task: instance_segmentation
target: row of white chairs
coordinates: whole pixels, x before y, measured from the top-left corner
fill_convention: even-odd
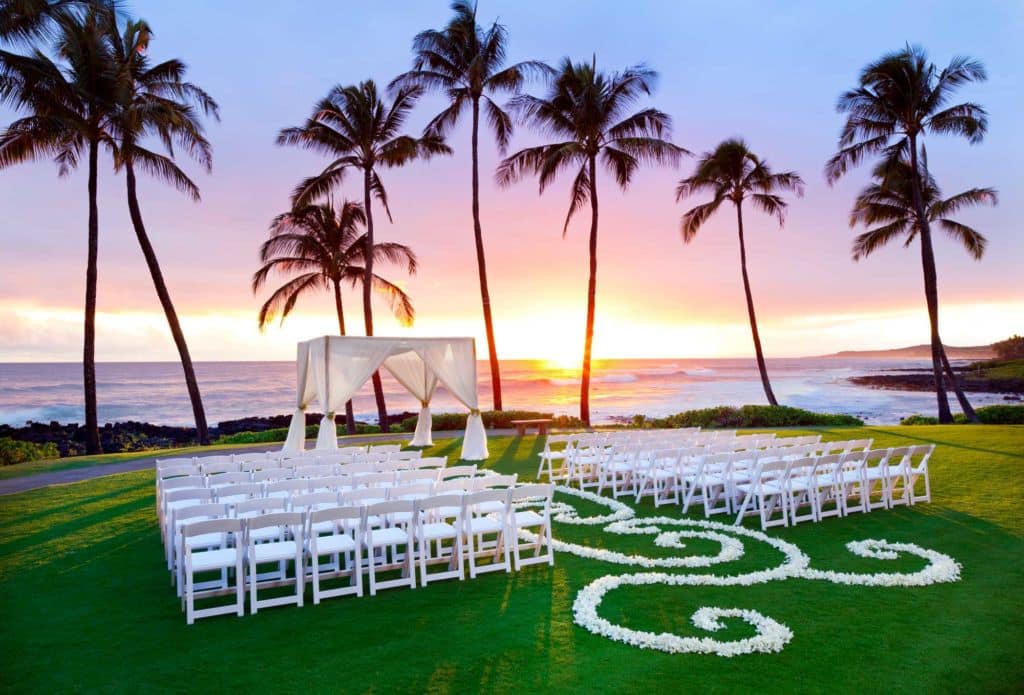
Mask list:
[[[385,492],[390,489],[401,491],[407,490],[464,489],[467,484],[482,486],[484,478],[492,482],[501,478],[490,471],[479,471],[474,464],[436,469],[427,469],[354,475],[303,477],[272,481],[217,485],[216,480],[224,476],[174,478],[169,483],[175,486],[171,489],[165,488],[158,504],[158,521],[165,546],[169,569],[173,569],[173,540],[182,511],[197,504],[216,503],[233,505],[261,499],[288,499],[295,496],[324,492],[343,493],[354,497],[367,490],[378,491],[381,500],[385,498]]]
[[[345,595],[363,596],[363,573],[368,575],[369,593],[374,596],[379,588],[417,587],[417,566],[420,586],[442,579],[465,579],[467,561],[471,579],[483,572],[519,570],[522,566],[544,562],[553,566],[550,513],[553,485],[534,484],[466,493],[452,493],[363,504],[347,504],[340,498],[307,504],[303,510],[275,511],[247,517],[231,516],[226,506],[197,510],[194,519],[182,525],[183,579],[182,603],[188,625],[198,618],[233,613],[244,616],[244,593],[248,586],[251,614],[269,606],[303,605],[306,577],[310,577],[314,605],[324,598]],[[234,594],[234,603],[196,609],[195,599]],[[295,591],[285,596],[259,599],[259,589],[292,585]],[[348,577],[348,585],[325,589],[322,580]],[[524,543],[519,532],[529,529],[536,537]],[[220,574],[218,578],[199,582],[196,575]],[[397,572],[397,577],[378,578],[379,572]],[[481,565],[476,561],[489,556],[492,562]],[[531,550],[534,556],[523,558],[521,552]],[[440,572],[429,568],[435,565],[446,565]],[[277,569],[259,572],[269,564]]]
[[[169,475],[174,471],[187,471],[192,470],[208,474],[268,469],[309,465],[331,465],[355,463],[414,460],[422,457],[422,449],[402,450],[400,445],[380,445],[369,447],[346,447],[338,449],[310,450],[297,452],[268,451],[159,459],[155,462],[157,472]]]

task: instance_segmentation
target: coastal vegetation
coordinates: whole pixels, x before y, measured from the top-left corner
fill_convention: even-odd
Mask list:
[[[799,546],[817,569],[862,573],[919,571],[925,562],[911,555],[888,560],[858,558],[844,548],[851,539],[876,538],[914,542],[950,555],[963,566],[961,581],[914,588],[852,586],[794,579],[747,586],[624,587],[608,595],[601,616],[635,629],[707,638],[689,619],[701,605],[737,606],[762,611],[792,629],[793,641],[779,654],[736,657],[725,662],[713,656],[640,650],[575,627],[573,599],[584,586],[622,566],[559,552],[555,567],[537,566],[516,574],[491,573],[470,581],[436,582],[424,588],[326,600],[318,606],[276,608],[238,619],[227,617],[187,626],[169,585],[153,514],[153,474],[151,469],[6,496],[0,508],[0,603],[5,629],[0,632],[0,679],[11,693],[110,689],[112,677],[136,690],[159,690],[186,672],[196,689],[239,688],[262,692],[268,683],[295,680],[296,654],[315,654],[317,667],[304,670],[301,683],[308,690],[499,692],[526,691],[591,692],[660,691],[683,675],[712,693],[757,690],[771,682],[814,691],[825,673],[832,692],[862,692],[887,682],[923,692],[944,691],[952,683],[965,692],[1019,691],[1021,646],[1024,531],[1022,487],[1011,484],[1024,461],[1021,427],[932,426],[788,430],[779,435],[822,434],[827,441],[873,437],[876,448],[938,442],[930,463],[933,503],[774,530],[772,535]],[[555,539],[642,556],[715,555],[720,545],[702,538],[686,538],[687,552],[655,545],[650,536],[608,535],[601,527],[554,523]],[[533,480],[544,438],[492,437],[486,468]],[[749,572],[777,566],[782,556],[772,547],[744,540],[745,554],[727,568],[690,568],[688,574]],[[713,638],[730,642],[751,637],[753,628],[729,617]],[[573,503],[586,515],[606,508],[556,492],[556,501]],[[458,440],[440,441],[424,455],[451,455],[458,452]],[[648,500],[634,506],[640,519],[666,514]],[[210,645],[231,645],[211,658]]]
[[[1024,425],[1024,405],[994,405],[977,408],[976,413],[980,422],[989,425]],[[938,424],[937,418],[917,414],[904,418],[900,421],[900,425],[931,425]],[[964,414],[956,414],[953,421],[958,424],[964,424],[968,422]]]

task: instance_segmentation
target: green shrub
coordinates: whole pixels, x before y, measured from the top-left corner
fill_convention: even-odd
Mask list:
[[[275,428],[257,432],[246,431],[220,437],[216,440],[215,444],[254,444],[282,442],[287,438],[288,428]],[[356,423],[356,434],[376,434],[380,432],[379,426]],[[315,439],[318,435],[320,425],[308,425],[305,433],[306,439]],[[347,435],[347,431],[344,425],[337,425],[337,436]],[[398,425],[393,424],[389,427],[392,432],[402,432]]]
[[[60,455],[56,444],[50,442],[42,444],[16,440],[8,437],[0,438],[0,466],[5,466],[42,459],[56,458]]]
[[[992,405],[976,409],[976,413],[983,424],[997,424],[1001,425],[1014,424],[1024,424],[1024,405]]]
[[[823,414],[786,406],[745,405],[741,407],[724,406],[686,411],[660,418],[649,418],[639,414],[632,418],[631,426],[639,428],[678,428],[682,427],[727,428],[810,426],[863,426],[863,421],[853,416],[838,414]]]
[[[931,425],[938,424],[938,420],[936,417],[920,415],[919,413],[900,419],[900,425]]]

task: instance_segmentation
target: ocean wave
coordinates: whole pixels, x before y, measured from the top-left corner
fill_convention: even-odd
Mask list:
[[[627,374],[613,374],[601,376],[592,376],[591,383],[632,383],[638,381],[639,377],[633,374],[625,373]],[[580,384],[580,378],[551,378],[546,381],[555,386],[566,386]]]
[[[713,369],[702,367],[694,367],[684,370],[683,369],[683,373],[689,376],[711,376],[715,374],[715,370]]]

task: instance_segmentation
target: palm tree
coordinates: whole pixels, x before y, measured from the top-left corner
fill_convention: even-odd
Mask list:
[[[943,383],[944,352],[939,331],[937,282],[931,230],[923,193],[924,186],[919,158],[920,146],[926,133],[964,136],[973,144],[980,142],[987,129],[987,114],[981,106],[968,102],[948,106],[949,99],[955,90],[966,83],[986,80],[986,73],[981,63],[966,57],[955,57],[942,71],[929,61],[921,48],[907,45],[904,49],[884,56],[863,69],[857,87],[844,93],[838,101],[837,110],[848,115],[839,139],[840,150],[826,164],[825,175],[831,185],[849,170],[871,155],[882,154],[889,159],[905,157],[910,161],[910,185],[919,228],[926,301],[930,320],[933,373],[940,423],[953,422]],[[955,388],[960,390],[954,374],[949,374]],[[967,399],[959,393],[962,403]]]
[[[136,168],[140,169],[159,180],[172,185],[197,202],[200,198],[199,189],[174,161],[174,147],[184,150],[208,172],[212,164],[212,149],[204,134],[196,108],[208,115],[218,119],[218,105],[208,94],[194,84],[184,81],[185,65],[175,58],[153,65],[147,55],[152,32],[146,22],[128,20],[121,35],[114,14],[109,14],[105,33],[111,46],[116,72],[115,98],[117,110],[113,123],[117,138],[115,160],[116,169],[125,171],[130,217],[180,357],[196,424],[198,441],[204,445],[209,443],[209,431],[190,353],[154,249],[144,226],[137,193]],[[169,154],[164,155],[147,148],[144,143],[148,136],[155,136]]]
[[[95,322],[98,270],[98,161],[100,148],[113,149],[114,143],[111,135],[112,83],[110,76],[110,51],[99,30],[102,11],[91,10],[83,14],[59,13],[51,17],[56,31],[55,53],[60,62],[55,62],[37,47],[25,56],[0,50],[0,101],[29,114],[16,120],[0,133],[0,169],[46,157],[53,158],[62,177],[77,168],[83,152],[87,152],[88,164],[87,264],[83,340],[83,375],[86,454],[101,453],[97,412],[95,353]]]
[[[862,190],[856,199],[850,218],[850,227],[862,225],[870,229],[855,238],[852,250],[853,259],[857,262],[890,242],[898,239],[908,246],[922,236],[913,190],[913,168],[905,158],[883,159],[875,167],[872,174],[874,181]],[[987,242],[984,236],[976,230],[949,217],[964,208],[986,204],[997,205],[997,192],[991,188],[972,188],[945,199],[935,180],[926,170],[922,177],[921,195],[929,224],[934,224],[966,249],[976,261],[982,258]],[[969,418],[976,419],[976,414],[959,387],[956,392],[962,409]],[[943,348],[942,360],[951,382],[957,383]]]
[[[697,164],[693,175],[680,181],[676,191],[677,202],[700,192],[709,192],[713,197],[711,201],[691,208],[681,218],[681,232],[684,243],[690,243],[707,220],[728,200],[736,209],[741,271],[757,363],[766,397],[770,405],[778,405],[769,380],[759,334],[747,267],[742,210],[743,201],[748,200],[754,208],[776,217],[781,228],[784,223],[787,204],[777,192],[782,191],[794,191],[798,197],[803,195],[803,181],[796,172],[774,173],[766,162],[753,153],[742,139],[727,139],[719,144],[714,151],[705,153]]]
[[[120,0],[0,0],[0,40],[15,42],[27,42],[59,34],[61,22],[77,19],[82,10],[89,9],[100,11],[116,10],[121,4]]]
[[[521,119],[543,132],[557,138],[558,142],[523,149],[502,161],[495,174],[498,184],[506,187],[529,173],[537,175],[541,194],[562,169],[579,167],[572,184],[570,205],[562,231],[564,238],[573,215],[589,201],[591,208],[587,313],[581,383],[580,418],[588,427],[590,422],[589,394],[597,273],[598,197],[597,186],[598,160],[611,173],[621,190],[626,190],[641,163],[675,164],[686,151],[670,142],[671,118],[653,107],[627,113],[639,98],[652,92],[657,73],[642,65],[631,67],[620,73],[606,74],[596,69],[596,56],[590,64],[563,59],[544,98],[522,95],[515,97],[510,105]]]
[[[332,159],[322,172],[303,181],[293,191],[292,207],[302,207],[329,193],[340,184],[345,174],[350,170],[361,172],[363,177],[366,249],[362,300],[366,336],[373,336],[371,293],[373,286],[373,254],[368,251],[374,247],[374,228],[371,197],[377,197],[391,221],[386,192],[377,168],[399,167],[416,158],[428,158],[436,154],[450,154],[450,150],[439,137],[426,135],[419,139],[398,133],[423,88],[411,87],[398,89],[390,105],[381,98],[374,81],[367,80],[357,85],[336,87],[316,105],[311,116],[302,126],[282,129],[276,141],[281,145],[295,145],[327,155]],[[374,372],[372,379],[381,431],[388,432],[387,414],[379,372]]]
[[[365,232],[361,234],[358,227],[366,225],[365,213],[360,203],[346,201],[337,213],[331,204],[309,205],[278,216],[270,225],[271,237],[261,245],[260,259],[263,264],[253,277],[252,286],[254,294],[261,289],[272,272],[294,277],[274,291],[260,309],[259,324],[261,330],[279,313],[283,322],[303,294],[317,290],[333,290],[340,336],[347,335],[341,291],[343,283],[355,287],[365,281]],[[414,310],[409,296],[398,286],[375,273],[373,277],[374,289],[389,300],[391,309],[403,324],[410,326],[414,318]],[[417,267],[416,257],[409,247],[395,243],[375,243],[372,250],[375,260],[381,262],[404,263],[409,274],[415,274]],[[352,403],[350,399],[346,404],[346,421],[348,434],[356,434]]]
[[[472,115],[471,138],[472,175],[471,182],[473,227],[481,296],[488,347],[494,410],[502,411],[501,379],[494,332],[480,216],[478,141],[481,109],[503,155],[513,132],[512,118],[491,98],[499,93],[518,93],[530,73],[544,73],[551,69],[540,61],[525,61],[504,68],[508,29],[496,21],[485,30],[477,24],[476,5],[463,0],[457,0],[450,5],[454,15],[443,30],[424,30],[413,39],[414,69],[394,79],[390,88],[416,86],[443,92],[448,97],[448,105],[428,123],[424,133],[442,138],[453,128],[468,107]]]

